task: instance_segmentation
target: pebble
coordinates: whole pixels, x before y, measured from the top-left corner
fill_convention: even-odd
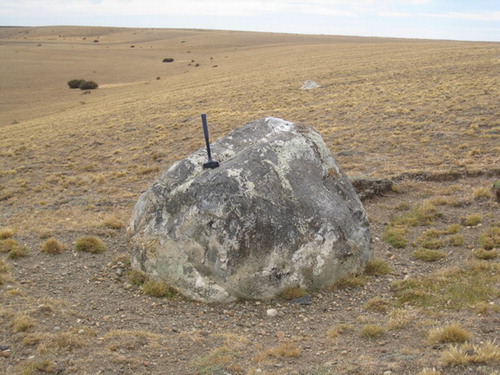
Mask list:
[[[268,309],[266,312],[267,316],[272,317],[276,317],[278,315],[278,311],[275,309]]]

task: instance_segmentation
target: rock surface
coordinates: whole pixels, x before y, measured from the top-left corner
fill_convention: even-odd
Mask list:
[[[274,297],[286,288],[299,285],[305,288],[316,288],[331,284],[348,274],[361,271],[371,256],[369,223],[363,207],[350,182],[338,166],[320,135],[314,131],[277,118],[267,118],[247,124],[212,145],[212,156],[221,163],[217,169],[203,169],[202,164],[208,160],[204,148],[173,165],[139,198],[128,230],[132,267],[171,284],[187,297],[205,302],[226,302],[241,298],[248,299],[266,299]]]

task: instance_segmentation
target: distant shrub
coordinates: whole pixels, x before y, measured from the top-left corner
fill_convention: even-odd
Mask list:
[[[70,89],[76,89],[80,88],[81,83],[85,81],[82,79],[74,79],[67,82],[67,83]]]
[[[98,88],[98,84],[96,82],[92,81],[85,81],[84,79],[84,81],[80,83],[79,88],[82,90],[91,90],[96,89]]]
[[[77,251],[82,251],[89,252],[95,254],[104,252],[106,248],[105,249],[105,244],[99,238],[91,236],[92,237],[82,237],[77,240],[75,244],[75,247]]]
[[[165,63],[169,63],[174,62],[174,58],[164,58],[162,62]]]

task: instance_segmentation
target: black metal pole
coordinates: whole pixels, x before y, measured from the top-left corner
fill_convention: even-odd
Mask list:
[[[208,128],[207,118],[206,114],[202,114],[201,116],[203,127],[204,134],[206,145],[208,157],[208,162],[203,164],[203,167],[213,169],[219,167],[219,162],[217,161],[212,160],[211,153]]]

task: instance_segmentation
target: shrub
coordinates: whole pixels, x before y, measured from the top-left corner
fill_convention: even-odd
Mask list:
[[[25,246],[18,244],[12,248],[8,254],[8,258],[11,259],[18,259],[22,257],[25,257],[29,255],[28,250]]]
[[[378,297],[378,296],[371,299],[364,305],[364,309],[369,311],[380,312],[386,312],[391,306],[392,305],[390,301],[381,297]]]
[[[48,240],[43,243],[41,247],[41,251],[48,254],[61,254],[66,248],[66,246],[55,238],[49,238]]]
[[[164,58],[162,62],[167,63],[169,63],[174,62],[174,58]]]
[[[85,80],[80,83],[79,88],[82,90],[91,90],[96,89],[98,88],[98,84],[96,82],[92,81],[85,81]]]
[[[80,88],[80,85],[86,80],[80,79],[74,79],[67,82],[67,83],[70,89],[76,89]]]
[[[77,240],[75,244],[75,248],[77,251],[81,251],[88,252],[95,254],[104,252],[106,249],[105,244],[100,239],[96,237],[91,236],[89,237],[82,237]]]

